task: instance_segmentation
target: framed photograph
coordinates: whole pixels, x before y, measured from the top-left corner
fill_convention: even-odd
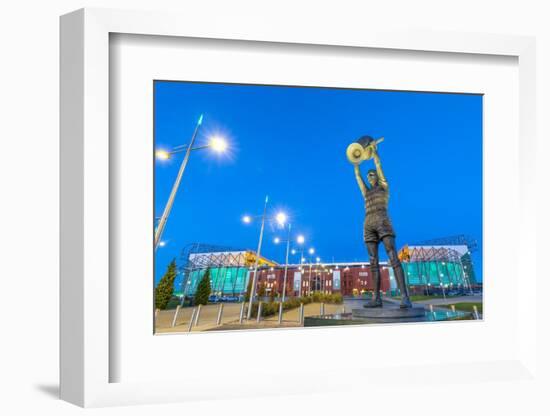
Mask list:
[[[361,325],[381,323],[440,322],[482,319],[482,94],[478,94],[215,83],[154,80],[155,181],[154,199],[155,211],[155,333],[188,333],[194,331],[294,328],[337,325]],[[194,184],[185,181],[191,155],[202,163]],[[186,113],[189,120],[199,114],[197,122],[188,125],[189,144],[182,143],[182,118]],[[178,194],[180,187],[196,194],[186,198]],[[380,134],[401,138],[391,145]],[[257,205],[258,215],[250,215],[248,207]],[[282,201],[272,201],[265,193],[277,196]],[[361,134],[367,124],[374,133]],[[390,181],[392,198],[392,215],[389,208]]]
[[[530,178],[534,170],[534,39],[524,37],[441,33],[401,33],[372,28],[363,32],[313,30],[305,34],[298,28],[244,27],[235,35],[229,22],[208,30],[188,16],[86,9],[61,17],[61,398],[84,407],[249,396],[353,391],[366,383],[373,389],[386,389],[406,370],[401,389],[448,378],[471,383],[499,379],[522,380],[533,375],[536,324],[527,318],[536,308],[535,289],[520,293],[510,289],[520,284],[536,288],[537,275],[528,244],[537,238]],[[376,348],[383,352],[384,362],[374,358]]]

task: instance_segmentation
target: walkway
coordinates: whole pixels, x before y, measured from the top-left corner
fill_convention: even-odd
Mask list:
[[[284,312],[281,326],[278,322],[278,314],[263,318],[259,324],[253,318],[249,323],[245,320],[242,325],[238,323],[241,305],[240,303],[225,303],[223,314],[221,327],[216,324],[218,313],[219,304],[211,304],[201,307],[201,312],[198,325],[192,327],[192,332],[198,332],[219,329],[223,330],[228,329],[243,329],[266,328],[287,327],[302,326],[298,321],[299,313],[299,308],[292,309]],[[191,307],[180,308],[175,327],[171,326],[176,309],[160,311],[156,320],[156,333],[175,333],[188,332],[189,324],[193,308]],[[311,303],[304,306],[304,316],[315,316],[320,314],[321,303]],[[345,305],[341,304],[325,304],[325,314],[331,314],[343,312]],[[346,306],[346,311],[350,312],[350,308]]]

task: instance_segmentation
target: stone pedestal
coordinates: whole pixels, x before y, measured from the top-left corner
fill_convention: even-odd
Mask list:
[[[398,302],[391,302],[385,301],[383,307],[379,308],[355,308],[349,313],[305,317],[304,322],[304,327],[344,325],[386,324],[438,321],[444,321],[468,319],[472,319],[471,313],[446,311],[442,311],[430,312],[422,306],[417,304],[411,308],[407,308],[401,309]]]
[[[352,319],[361,319],[387,321],[395,320],[395,322],[419,318],[423,318],[425,315],[425,309],[421,306],[414,306],[411,308],[400,308],[398,304],[385,303],[383,307],[375,308],[360,308],[352,310]]]

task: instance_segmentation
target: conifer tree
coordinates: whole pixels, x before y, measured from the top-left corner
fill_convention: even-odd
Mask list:
[[[167,270],[157,285],[155,289],[155,302],[156,308],[160,309],[165,310],[172,296],[174,289],[174,281],[177,275],[175,258],[174,258],[168,266]]]
[[[208,299],[211,292],[210,275],[211,277],[210,268],[207,268],[202,278],[197,287],[195,298],[195,304],[198,305],[200,304],[205,305],[208,303]]]

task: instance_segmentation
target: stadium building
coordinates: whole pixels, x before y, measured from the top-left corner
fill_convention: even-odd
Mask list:
[[[188,253],[185,262],[185,266],[180,270],[181,280],[181,290],[184,295],[189,296],[193,296],[196,290],[198,284],[204,275],[207,269],[210,269],[211,288],[212,294],[223,295],[239,296],[245,293],[250,277],[251,270],[255,264],[256,258],[255,252],[248,250],[230,250],[215,246],[209,246],[202,244],[194,249],[202,250],[194,252],[192,250]],[[263,257],[259,257],[258,262],[259,271],[267,268],[278,267],[278,264]]]
[[[473,267],[469,249],[467,245],[442,245],[438,246],[432,245],[420,245],[418,246],[406,246],[401,249],[398,254],[403,266],[407,280],[412,292],[419,292],[430,293],[430,291],[441,291],[445,290],[462,289],[471,290],[475,282],[475,277],[473,271]]]
[[[197,286],[207,269],[210,269],[211,289],[213,295],[221,296],[240,297],[246,293],[249,282],[253,279],[256,254],[253,250],[234,250],[224,247],[201,244],[192,244],[182,252],[182,266],[176,284],[176,295],[194,296]],[[455,245],[420,245],[403,247],[399,252],[411,294],[432,294],[455,290],[472,290],[475,280],[469,248],[465,243]],[[357,296],[373,290],[374,284],[368,262],[351,262],[347,263],[317,263],[289,264],[286,270],[286,296],[305,296],[314,292],[333,293],[340,293],[345,296]],[[258,275],[256,293],[262,293],[266,296],[282,295],[285,278],[285,266],[261,256],[258,259]],[[393,271],[386,262],[380,262],[381,290],[389,294],[397,294],[397,287]]]

